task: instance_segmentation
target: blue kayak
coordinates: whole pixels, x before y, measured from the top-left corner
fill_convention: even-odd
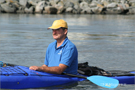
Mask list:
[[[31,70],[30,71],[28,67],[16,65],[17,66],[12,66],[0,67],[0,78],[1,86],[0,88],[5,89],[18,89],[35,88],[50,87],[52,86],[63,85],[71,83],[74,83],[80,81],[87,80],[83,78],[69,76],[67,75],[63,75],[53,74],[42,72]],[[135,76],[114,76],[116,77],[111,77],[109,78],[113,78],[118,80],[120,84],[135,84]],[[135,72],[130,72],[134,74],[135,74]]]

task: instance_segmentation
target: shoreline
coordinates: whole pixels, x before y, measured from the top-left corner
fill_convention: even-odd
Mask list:
[[[35,13],[42,14],[75,14],[108,14],[122,14],[126,15],[135,14],[135,1],[133,0],[1,0],[0,3],[0,13],[7,13],[24,14],[37,14]]]

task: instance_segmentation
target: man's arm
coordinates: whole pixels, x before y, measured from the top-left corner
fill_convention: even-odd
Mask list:
[[[32,66],[28,68],[32,70],[43,71],[49,73],[58,74],[62,74],[67,67],[67,66],[63,64],[59,64],[59,66],[49,67],[44,64],[45,65],[39,66]]]

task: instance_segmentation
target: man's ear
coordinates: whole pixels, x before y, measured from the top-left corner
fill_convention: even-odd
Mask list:
[[[63,34],[67,34],[68,32],[67,28],[66,30],[65,28],[65,33]]]

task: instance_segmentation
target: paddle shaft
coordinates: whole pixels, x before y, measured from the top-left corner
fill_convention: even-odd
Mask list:
[[[88,78],[84,76],[71,74],[67,73],[64,73],[62,74],[70,76],[75,77],[87,79]]]

